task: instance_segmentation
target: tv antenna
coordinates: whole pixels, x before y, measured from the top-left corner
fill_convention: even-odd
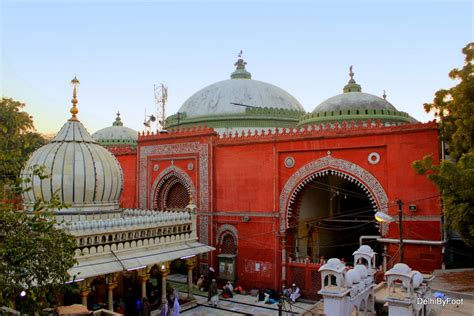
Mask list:
[[[159,132],[165,130],[166,106],[168,97],[168,89],[166,85],[162,83],[158,85],[154,84],[154,89],[155,103],[157,107],[158,128]]]

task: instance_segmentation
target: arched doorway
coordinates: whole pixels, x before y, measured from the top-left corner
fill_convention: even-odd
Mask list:
[[[379,229],[374,218],[374,206],[373,199],[364,185],[352,178],[345,177],[343,173],[332,170],[327,170],[320,174],[314,174],[308,177],[294,194],[290,205],[292,212],[288,219],[287,240],[288,252],[295,260],[308,258],[313,262],[318,262],[322,258],[343,258],[347,262],[352,262],[352,253],[358,248],[360,235],[379,235]]]
[[[363,235],[378,235],[387,233],[388,226],[378,227],[374,219],[375,211],[388,212],[388,201],[383,187],[373,175],[363,168],[349,161],[335,158],[328,152],[327,156],[307,163],[294,172],[286,182],[280,194],[280,230],[284,256],[282,256],[282,280],[288,284],[295,283],[300,287],[302,295],[307,298],[318,299],[317,291],[321,287],[319,269],[322,255],[325,261],[332,257],[339,258],[352,263],[352,254],[359,246],[359,237]],[[381,246],[371,240],[371,247],[380,253]]]

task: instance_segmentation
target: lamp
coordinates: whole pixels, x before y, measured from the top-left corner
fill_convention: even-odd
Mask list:
[[[399,243],[400,259],[400,263],[403,263],[404,259],[404,254],[403,233],[403,216],[402,207],[404,203],[400,200],[397,200],[398,210],[398,214],[399,218],[398,222],[399,226]],[[375,215],[375,219],[379,222],[385,222],[390,223],[396,221],[390,216],[382,212],[378,211]]]
[[[396,221],[393,218],[387,214],[380,211],[379,211],[375,213],[375,219],[379,222],[386,222],[388,223]]]

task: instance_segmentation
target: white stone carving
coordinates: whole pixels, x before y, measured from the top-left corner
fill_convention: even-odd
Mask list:
[[[380,161],[380,156],[377,152],[373,152],[368,155],[368,161],[369,163],[374,165],[379,163]]]
[[[284,163],[287,168],[293,168],[295,164],[295,159],[291,156],[289,156],[285,158]]]

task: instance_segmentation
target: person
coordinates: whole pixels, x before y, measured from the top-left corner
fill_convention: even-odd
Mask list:
[[[160,314],[160,316],[169,316],[170,314],[169,308],[168,304],[162,304]]]
[[[223,290],[223,297],[226,298],[232,298],[233,296],[233,286],[231,282],[232,281],[228,281],[224,287]]]
[[[213,279],[216,279],[216,275],[215,271],[213,267],[210,267],[208,272],[207,279],[207,283],[205,287],[204,288],[208,291],[212,282]]]
[[[263,289],[259,289],[258,291],[257,298],[257,302],[262,301],[264,301],[265,297],[265,294]]]
[[[174,300],[173,311],[172,316],[179,316],[180,314],[180,308],[179,299],[179,294],[177,290],[175,290]]]
[[[326,264],[326,261],[324,256],[322,256],[321,255],[319,264],[322,265]]]
[[[285,297],[289,297],[291,293],[291,289],[286,288],[286,286],[287,285],[283,284],[282,289],[282,295]]]
[[[119,298],[119,299],[116,306],[116,312],[121,314],[125,314],[125,304],[122,298]]]
[[[208,303],[210,300],[210,303],[216,307],[217,306],[218,298],[218,290],[217,283],[215,279],[212,279],[212,282],[209,288],[208,295]]]
[[[295,282],[294,284],[293,282],[290,297],[291,301],[294,303],[295,303],[297,299],[301,296],[300,291],[300,289],[296,286]]]
[[[148,301],[147,297],[143,297],[142,300],[142,307],[140,312],[140,316],[150,316],[151,310],[151,306],[149,302]]]
[[[202,291],[205,289],[203,288],[204,282],[204,275],[201,275],[199,279],[197,280],[196,287],[198,290]]]

